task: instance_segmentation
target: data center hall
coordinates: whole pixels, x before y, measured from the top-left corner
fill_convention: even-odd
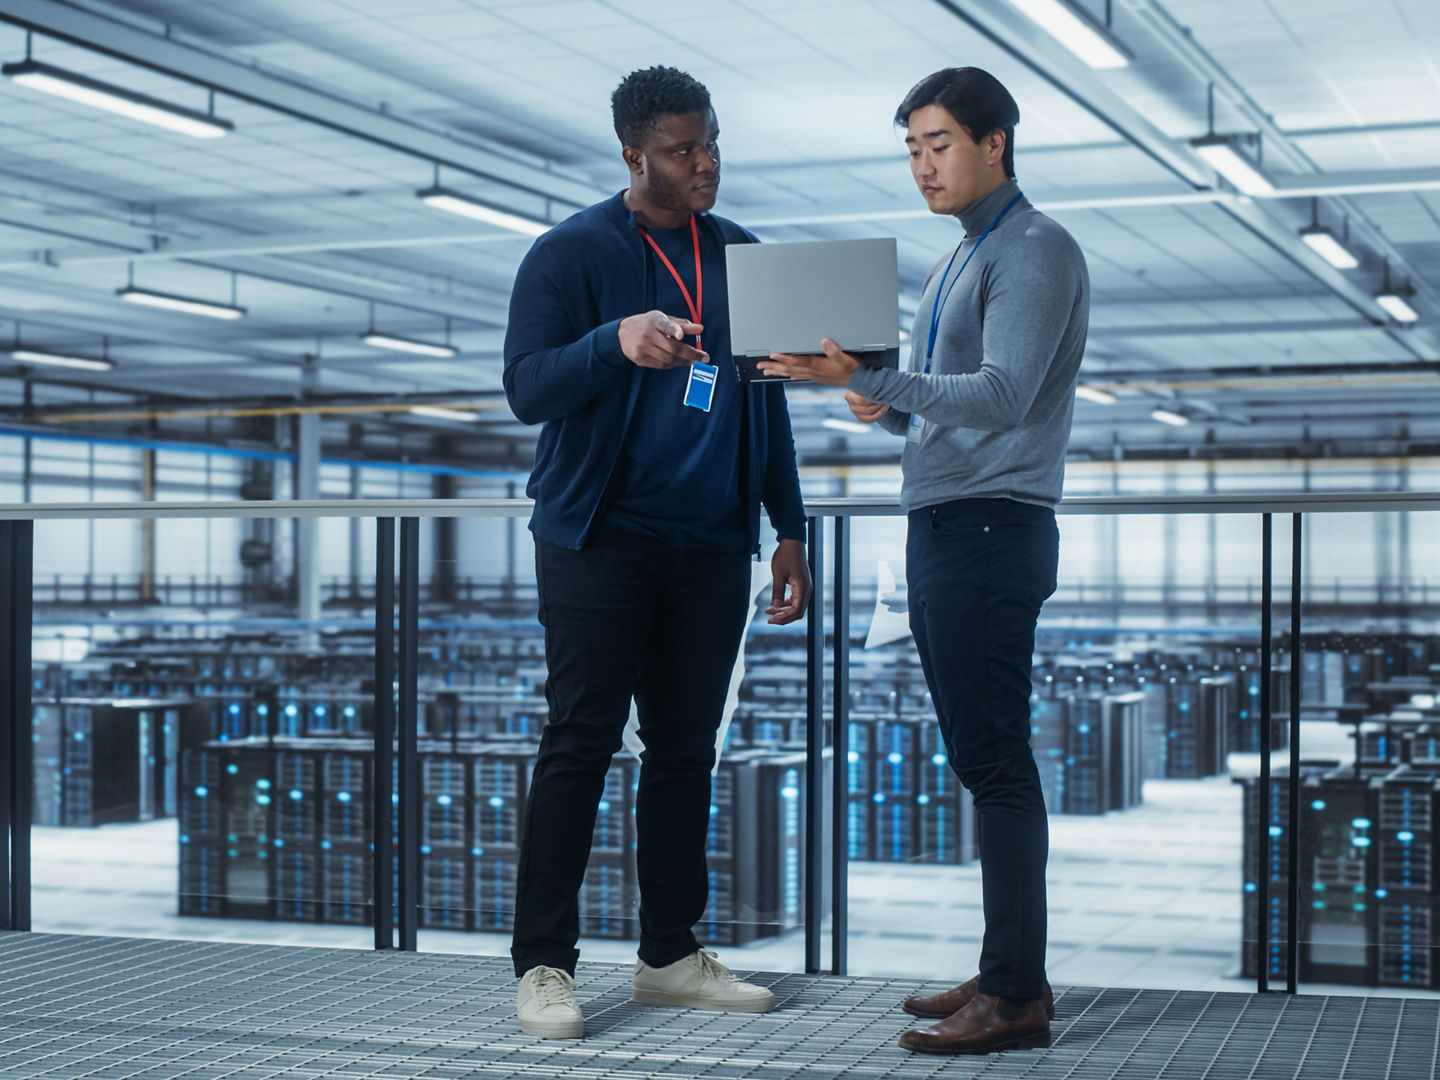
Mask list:
[[[1030,739],[1049,822],[1047,976],[1058,998],[1051,1048],[1015,1054],[1030,1075],[1160,1075],[1167,1060],[1206,1076],[1432,1076],[1440,1007],[1440,22],[1434,4],[1215,0],[312,0],[0,0],[0,1012],[0,1077],[195,1076],[648,1075],[908,1075],[900,999],[974,975],[984,927],[978,813],[951,764],[909,618],[905,435],[855,419],[840,386],[808,381],[761,389],[788,410],[813,596],[803,619],[773,624],[774,504],[762,508],[747,623],[717,737],[705,848],[709,900],[694,932],[728,967],[775,990],[778,1010],[749,1020],[646,1011],[628,1000],[640,925],[637,818],[643,750],[636,708],[604,781],[579,898],[583,1040],[541,1046],[518,1030],[510,948],[527,805],[551,700],[529,482],[563,422],[519,401],[504,365],[519,273],[567,219],[631,184],[610,96],[633,70],[675,64],[708,88],[726,164],[713,211],[770,244],[895,239],[900,367],[925,372],[926,287],[967,231],[917,193],[895,108],[930,71],[966,64],[994,73],[1019,103],[1013,174],[1030,205],[1073,238],[1088,267],[1089,322],[1065,454],[1057,587],[1040,612],[1030,674]],[[588,372],[629,370],[597,343]],[[224,1019],[266,1011],[248,1034]]]

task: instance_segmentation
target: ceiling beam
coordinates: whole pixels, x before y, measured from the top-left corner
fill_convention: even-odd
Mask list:
[[[1338,209],[1350,219],[1353,233],[1383,257],[1395,269],[1409,279],[1422,298],[1432,305],[1440,306],[1440,297],[1425,279],[1419,275],[1388,236],[1371,221],[1345,191],[1327,190],[1319,165],[1278,126],[1272,117],[1245,89],[1158,0],[1122,0],[1132,13],[1173,56],[1191,69],[1199,81],[1219,90],[1266,141],[1273,157],[1277,154],[1302,174],[1297,180],[1308,180],[1319,189],[1309,193],[1298,183],[1291,188],[1294,195],[1311,194],[1333,198]],[[1432,347],[1440,348],[1440,336],[1431,339]],[[1421,190],[1414,186],[1397,190]]]
[[[1171,184],[1123,185],[1029,193],[1034,206],[1050,214],[1069,211],[1205,204],[1229,204],[1317,197],[1440,190],[1440,167],[1397,170],[1366,170],[1275,178],[1276,190],[1269,195],[1243,196],[1233,191],[1213,189],[1198,191]],[[750,228],[890,220],[926,219],[935,216],[918,198],[912,200],[863,202],[837,207],[832,204],[775,204],[737,208],[736,215]]]
[[[1380,327],[1371,319],[1354,317],[1350,318],[1229,322],[1219,321],[1179,324],[1149,325],[1090,326],[1088,336],[1089,340],[1180,337],[1251,336],[1267,334],[1304,334],[1333,332],[1380,331]]]
[[[0,8],[0,20],[224,94],[394,151],[399,155],[442,166],[511,187],[516,190],[576,206],[587,206],[608,194],[543,162],[527,161],[512,153],[504,154],[458,134],[433,128],[382,109],[362,105],[270,70],[254,60],[239,60],[210,46],[185,40],[184,35],[152,33],[126,22],[54,0],[6,0]],[[427,170],[417,169],[417,187],[424,186]]]
[[[934,0],[940,7],[955,16],[1107,125],[1185,184],[1195,188],[1214,187],[1214,172],[1186,146],[1182,148],[1117,92],[1094,77],[1093,72],[1052,37],[1011,5],[990,0]]]

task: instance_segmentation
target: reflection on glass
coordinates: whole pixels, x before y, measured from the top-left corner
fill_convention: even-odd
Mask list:
[[[421,948],[443,951],[508,955],[524,806],[546,716],[544,631],[538,620],[531,540],[522,520],[459,521],[458,549],[505,553],[484,565],[435,563],[434,592],[422,590],[420,671],[422,804],[421,815]],[[708,946],[745,949],[726,961],[743,968],[796,969],[804,954],[798,930],[802,913],[805,662],[803,625],[781,629],[765,623],[771,583],[767,559],[757,562],[752,623],[733,678],[720,735],[721,751],[712,779],[710,824],[706,845],[710,898],[695,933]],[[582,955],[589,960],[633,961],[638,934],[635,806],[641,747],[633,714],[621,748],[612,761],[598,809],[588,863],[579,894]]]
[[[1257,606],[1246,592],[1250,570],[1233,557],[1247,539],[1258,571],[1259,522],[1213,530],[1152,520],[1109,522],[1061,517],[1061,586],[1041,615],[1032,673],[1032,744],[1050,819],[1048,975],[1057,983],[1241,988],[1240,792],[1228,776],[1230,767],[1259,759]],[[973,810],[949,769],[906,619],[903,521],[857,519],[854,529],[850,763],[850,962],[853,973],[960,981],[975,972],[982,925],[978,846]],[[1185,542],[1215,543],[1223,539],[1215,559],[1178,559],[1164,549]],[[1213,582],[1194,571],[1208,563],[1219,568]],[[1283,726],[1276,725],[1269,746],[1283,747]]]
[[[130,573],[113,572],[101,583],[89,577],[58,589],[48,567],[86,567],[109,541],[82,521],[37,524],[34,656],[35,824],[32,871],[36,930],[358,946],[370,945],[369,742],[374,643],[373,619],[327,618],[303,627],[294,619],[293,559],[286,550],[294,522],[268,520],[263,560],[245,522],[178,520],[111,522],[134,531]],[[321,571],[356,586],[342,551],[339,562],[321,561]],[[145,551],[165,552],[164,574],[151,573]]]

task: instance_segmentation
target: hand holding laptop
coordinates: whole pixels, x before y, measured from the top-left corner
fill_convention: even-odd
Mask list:
[[[843,387],[861,364],[856,358],[843,350],[832,338],[826,337],[821,342],[822,353],[800,355],[784,353],[772,353],[769,360],[760,360],[757,366],[766,376],[784,376],[794,381],[811,381]]]
[[[727,245],[727,277],[731,340],[737,375],[743,383],[787,380],[788,372],[777,369],[776,364],[790,364],[800,378],[843,385],[857,365],[898,367],[899,337],[897,246],[894,238],[764,244]],[[824,340],[824,354],[806,357]]]

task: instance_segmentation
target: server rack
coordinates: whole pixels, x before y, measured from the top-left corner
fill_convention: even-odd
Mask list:
[[[364,924],[371,921],[371,743],[361,740],[280,737],[208,742],[186,754],[181,799],[179,907],[181,914]],[[500,742],[453,747],[429,741],[421,744],[421,920],[425,927],[454,930],[508,930],[512,919],[523,805],[535,751],[531,746]],[[709,843],[713,892],[705,926],[711,941],[729,945],[780,932],[799,923],[801,877],[803,755],[749,749],[726,757],[716,780]],[[634,937],[638,913],[634,811],[639,765],[627,757],[614,761],[597,811],[590,862],[579,896],[583,932],[591,936]]]

